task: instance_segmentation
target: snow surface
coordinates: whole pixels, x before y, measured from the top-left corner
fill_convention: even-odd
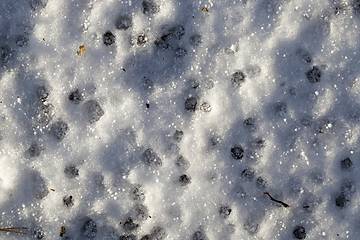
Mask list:
[[[1,227],[26,227],[25,235],[0,231],[1,239],[273,239],[359,239],[360,230],[359,187],[360,96],[360,57],[359,50],[360,1],[356,0],[204,0],[134,0],[130,1],[108,0],[2,0],[0,4],[0,165],[0,179]],[[266,191],[275,199],[288,204],[287,208],[269,198]],[[60,237],[61,226],[67,231]]]

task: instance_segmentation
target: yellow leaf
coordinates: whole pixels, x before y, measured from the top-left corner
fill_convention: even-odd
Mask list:
[[[66,229],[65,226],[62,226],[61,228],[60,237],[61,237],[66,233]]]
[[[87,48],[83,45],[79,46],[80,51],[77,51],[77,55],[81,56],[82,54],[86,49]]]

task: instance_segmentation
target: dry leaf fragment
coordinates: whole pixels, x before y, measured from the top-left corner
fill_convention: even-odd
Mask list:
[[[202,7],[202,11],[207,12],[208,12],[208,9],[204,7],[203,9]]]
[[[66,233],[66,229],[65,226],[62,226],[61,228],[60,237],[61,237]]]
[[[80,45],[82,46],[79,46],[80,51],[77,51],[77,55],[81,56],[83,52],[87,49],[84,45]]]

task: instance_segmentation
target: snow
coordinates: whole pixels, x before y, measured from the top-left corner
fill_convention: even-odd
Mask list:
[[[0,180],[1,228],[24,227],[23,234],[0,231],[1,238],[12,239],[282,239],[357,239],[360,233],[359,200],[359,156],[360,118],[359,93],[360,89],[359,46],[360,2],[356,0],[300,1],[270,0],[220,0],[216,1],[144,0],[125,1],[113,0],[21,0],[17,1],[3,0],[0,4],[0,165]]]

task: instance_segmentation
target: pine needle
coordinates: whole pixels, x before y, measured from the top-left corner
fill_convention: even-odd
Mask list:
[[[263,192],[263,194],[265,194],[269,196],[271,200],[276,202],[280,204],[286,208],[290,206],[289,205],[281,201],[275,199],[267,192]]]
[[[22,227],[13,227],[11,228],[0,228],[0,231],[9,232],[17,233],[22,234],[26,234],[28,233],[24,233],[19,231],[13,231],[16,230],[23,230],[28,228]]]

